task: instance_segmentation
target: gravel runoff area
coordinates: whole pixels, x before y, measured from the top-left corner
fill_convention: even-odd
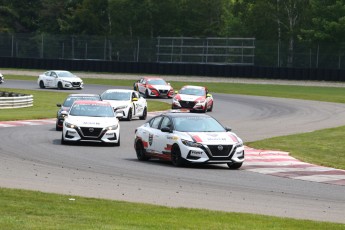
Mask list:
[[[338,82],[318,81],[292,80],[270,79],[255,79],[247,78],[219,77],[197,76],[179,76],[163,75],[141,74],[110,73],[99,73],[81,72],[73,71],[73,73],[82,78],[93,78],[114,79],[137,80],[143,76],[159,76],[163,77],[167,81],[178,81],[201,82],[218,82],[233,83],[256,84],[269,84],[290,85],[311,86],[334,87],[345,87],[345,82]],[[0,72],[4,75],[6,81],[6,75],[16,75],[33,76],[37,76],[45,71],[33,70],[18,70],[0,69]]]

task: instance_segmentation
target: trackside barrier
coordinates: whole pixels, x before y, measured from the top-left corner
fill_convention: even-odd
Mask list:
[[[29,107],[33,106],[33,95],[29,95],[13,93],[9,92],[0,92],[0,109],[4,109],[17,108]]]

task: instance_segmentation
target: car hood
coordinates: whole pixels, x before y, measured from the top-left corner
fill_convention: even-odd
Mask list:
[[[239,143],[242,143],[242,140],[235,134],[231,132],[189,132],[188,135],[196,142],[208,145],[217,145],[215,144],[222,145],[231,145]]]
[[[70,77],[60,77],[58,78],[64,81],[73,82],[82,82],[82,80],[78,77],[72,77],[74,78]]]
[[[190,95],[186,94],[179,94],[175,96],[176,101],[177,100],[188,101],[194,101],[205,100],[205,96]]]
[[[158,90],[170,90],[172,87],[169,85],[148,85],[148,88],[154,88]]]
[[[76,125],[80,127],[90,127],[101,128],[110,126],[118,124],[118,119],[115,117],[94,117],[74,116],[69,116],[65,119],[65,123],[66,122]]]
[[[113,108],[117,108],[123,106],[129,105],[130,103],[130,101],[118,100],[103,100],[109,102]]]

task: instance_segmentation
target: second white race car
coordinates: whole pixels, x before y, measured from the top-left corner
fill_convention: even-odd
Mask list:
[[[243,141],[234,133],[228,128],[223,127],[219,122],[212,117],[205,114],[181,113],[169,112],[152,118],[144,124],[136,129],[135,134],[134,148],[135,148],[138,160],[143,161],[153,158],[170,161],[176,166],[181,166],[187,163],[227,164],[230,169],[237,169],[241,167],[244,161],[244,148]]]
[[[108,101],[113,107],[115,112],[123,114],[123,118],[129,121],[133,119],[131,118],[138,117],[142,120],[145,120],[147,116],[147,102],[145,98],[140,95],[137,91],[124,89],[109,89],[101,94],[101,99],[104,101]]]

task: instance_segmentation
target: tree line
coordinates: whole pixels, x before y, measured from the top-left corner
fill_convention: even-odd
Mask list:
[[[133,37],[183,36],[188,37],[254,37],[258,40],[280,40],[290,42],[292,47],[295,41],[326,42],[333,42],[340,43],[344,41],[345,33],[345,0],[58,0],[32,0],[28,1],[20,0],[0,0],[0,33],[39,33],[60,34],[91,35]]]

